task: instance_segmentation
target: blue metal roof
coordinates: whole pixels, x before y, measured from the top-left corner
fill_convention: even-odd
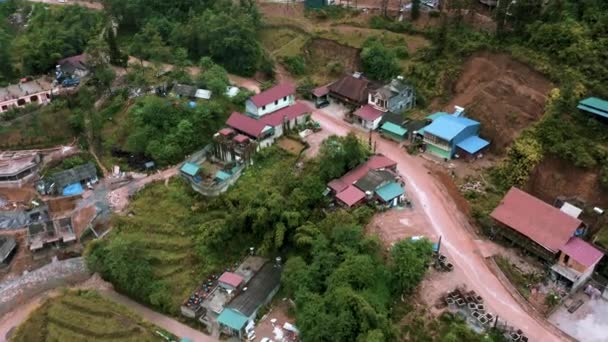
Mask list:
[[[404,190],[399,184],[395,182],[391,182],[391,183],[385,185],[376,190],[376,193],[383,201],[388,202],[395,198],[404,194]]]
[[[216,173],[215,178],[223,181],[224,181],[230,178],[231,176],[231,174],[221,170],[220,170]]]
[[[447,112],[437,112],[433,114],[427,116],[426,119],[431,120],[435,120],[440,117],[444,116],[449,115]]]
[[[470,137],[464,140],[457,144],[457,146],[467,152],[467,153],[474,154],[476,153],[490,144],[489,142],[483,139],[478,136],[470,136]]]
[[[446,116],[441,116],[436,119],[430,124],[424,128],[424,131],[447,141],[450,141],[454,138],[461,132],[465,129],[472,126],[480,125],[480,123],[476,121],[467,118],[461,117],[456,117],[449,115],[444,115]]]
[[[608,118],[608,101],[593,97],[589,97],[579,102],[578,109],[589,112],[593,114],[599,115],[603,117]]]
[[[234,330],[239,331],[244,327],[249,318],[244,316],[238,312],[230,308],[225,308],[218,317],[217,320],[220,324],[227,326]]]
[[[407,130],[400,126],[390,122],[385,122],[381,127],[382,130],[385,130],[396,135],[400,136],[404,136],[407,132]]]
[[[191,176],[195,176],[199,170],[200,168],[199,166],[193,163],[187,162],[181,167],[180,171],[184,173]]]

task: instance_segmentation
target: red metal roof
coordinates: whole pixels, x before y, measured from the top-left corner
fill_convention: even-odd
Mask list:
[[[384,113],[368,104],[367,104],[358,109],[354,112],[354,115],[368,121],[373,121],[381,117]]]
[[[314,89],[312,92],[313,95],[317,97],[319,97],[327,95],[329,93],[329,89],[328,85],[326,85]]]
[[[328,185],[331,189],[337,193],[339,193],[349,186],[365,176],[370,170],[376,170],[391,167],[396,165],[396,162],[382,155],[378,154],[373,156],[366,162],[358,166],[354,169],[348,172],[343,176],[341,178],[330,181]]]
[[[336,195],[336,198],[350,207],[365,199],[365,193],[360,190],[354,186],[350,185],[344,190]]]
[[[284,121],[285,118],[290,121],[305,114],[313,112],[312,111],[309,106],[304,103],[298,101],[294,105],[286,107],[267,115],[262,116],[259,120],[265,124],[273,127],[281,125]]]
[[[227,127],[220,130],[219,133],[224,136],[229,136],[234,133],[234,130],[231,128]]]
[[[220,277],[218,280],[219,283],[223,283],[231,286],[235,288],[236,288],[242,283],[244,279],[240,275],[230,272],[224,272]]]
[[[577,237],[574,237],[569,240],[567,244],[560,249],[564,253],[570,256],[570,257],[586,267],[590,267],[596,264],[604,256],[603,252],[599,250],[589,243]]]
[[[245,115],[237,112],[233,112],[226,122],[227,125],[241,132],[245,133],[250,136],[257,138],[262,132],[266,126],[265,124],[259,121]]]
[[[244,143],[248,141],[249,141],[249,137],[245,136],[247,135],[238,134],[232,139],[238,143]]]
[[[491,213],[491,217],[497,221],[515,230],[531,239],[551,252],[555,253],[563,247],[574,234],[575,230],[581,226],[581,221],[568,215],[560,210],[525,192],[513,187],[509,191],[495,210]]]
[[[281,83],[271,88],[256,95],[251,97],[250,100],[258,107],[264,106],[275,101],[295,93],[295,87],[290,83]]]

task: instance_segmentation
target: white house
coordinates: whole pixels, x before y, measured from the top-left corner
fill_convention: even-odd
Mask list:
[[[51,102],[53,91],[53,86],[46,78],[40,78],[35,80],[21,83],[14,85],[10,85],[4,88],[0,88],[0,113],[6,112],[12,108],[20,108],[25,106],[28,104],[46,104]]]
[[[246,101],[246,114],[258,118],[289,106],[293,105],[295,101],[295,89],[293,85],[286,83],[282,83],[252,97]]]

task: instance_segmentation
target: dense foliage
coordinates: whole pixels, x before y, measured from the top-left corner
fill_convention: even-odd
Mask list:
[[[139,99],[129,112],[129,131],[126,146],[129,151],[146,154],[162,165],[172,164],[182,160],[185,155],[203,147],[209,142],[212,135],[222,124],[222,120],[225,116],[227,107],[219,101],[206,102],[204,106],[193,108],[188,107],[186,103],[180,102],[174,103],[164,98],[150,96]]]
[[[27,26],[17,36],[12,45],[12,61],[21,67],[21,75],[34,75],[46,72],[54,66],[58,60],[64,57],[80,54],[85,50],[88,41],[99,33],[102,16],[96,12],[88,10],[80,6],[51,6],[47,8],[43,5],[33,4],[29,10],[26,5],[20,8],[23,16],[28,10],[31,15],[27,21]]]
[[[361,54],[361,63],[366,74],[372,78],[378,80],[388,80],[398,75],[401,69],[397,61],[397,57],[394,51],[385,47],[378,39],[369,39],[364,44]]]
[[[174,62],[174,49],[183,48],[190,59],[196,61],[204,56],[208,56],[232,72],[248,75],[252,74],[260,68],[264,58],[256,33],[260,26],[260,16],[253,0],[232,1],[227,0],[213,1],[198,0],[160,1],[136,1],[106,0],[105,4],[110,14],[119,19],[122,28],[136,32],[131,43],[131,53],[141,58],[169,62]]]

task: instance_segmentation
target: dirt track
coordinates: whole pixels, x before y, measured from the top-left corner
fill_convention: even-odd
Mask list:
[[[442,248],[456,266],[455,273],[459,280],[463,279],[469,289],[473,289],[479,294],[485,298],[487,306],[502,319],[521,329],[529,336],[531,341],[559,341],[565,339],[557,329],[542,319],[527,312],[513,297],[509,291],[492,272],[481,255],[476,239],[479,239],[473,233],[466,216],[457,209],[448,193],[429,172],[419,157],[409,155],[395,143],[379,138],[376,133],[373,138],[377,143],[377,151],[393,159],[398,163],[398,169],[406,181],[406,190],[413,201],[415,210],[418,210],[418,221],[414,222],[430,227],[436,236],[443,236]],[[313,112],[313,119],[319,121],[326,135],[333,134],[344,135],[351,131],[350,125],[321,110]],[[452,286],[460,285],[456,280]]]

